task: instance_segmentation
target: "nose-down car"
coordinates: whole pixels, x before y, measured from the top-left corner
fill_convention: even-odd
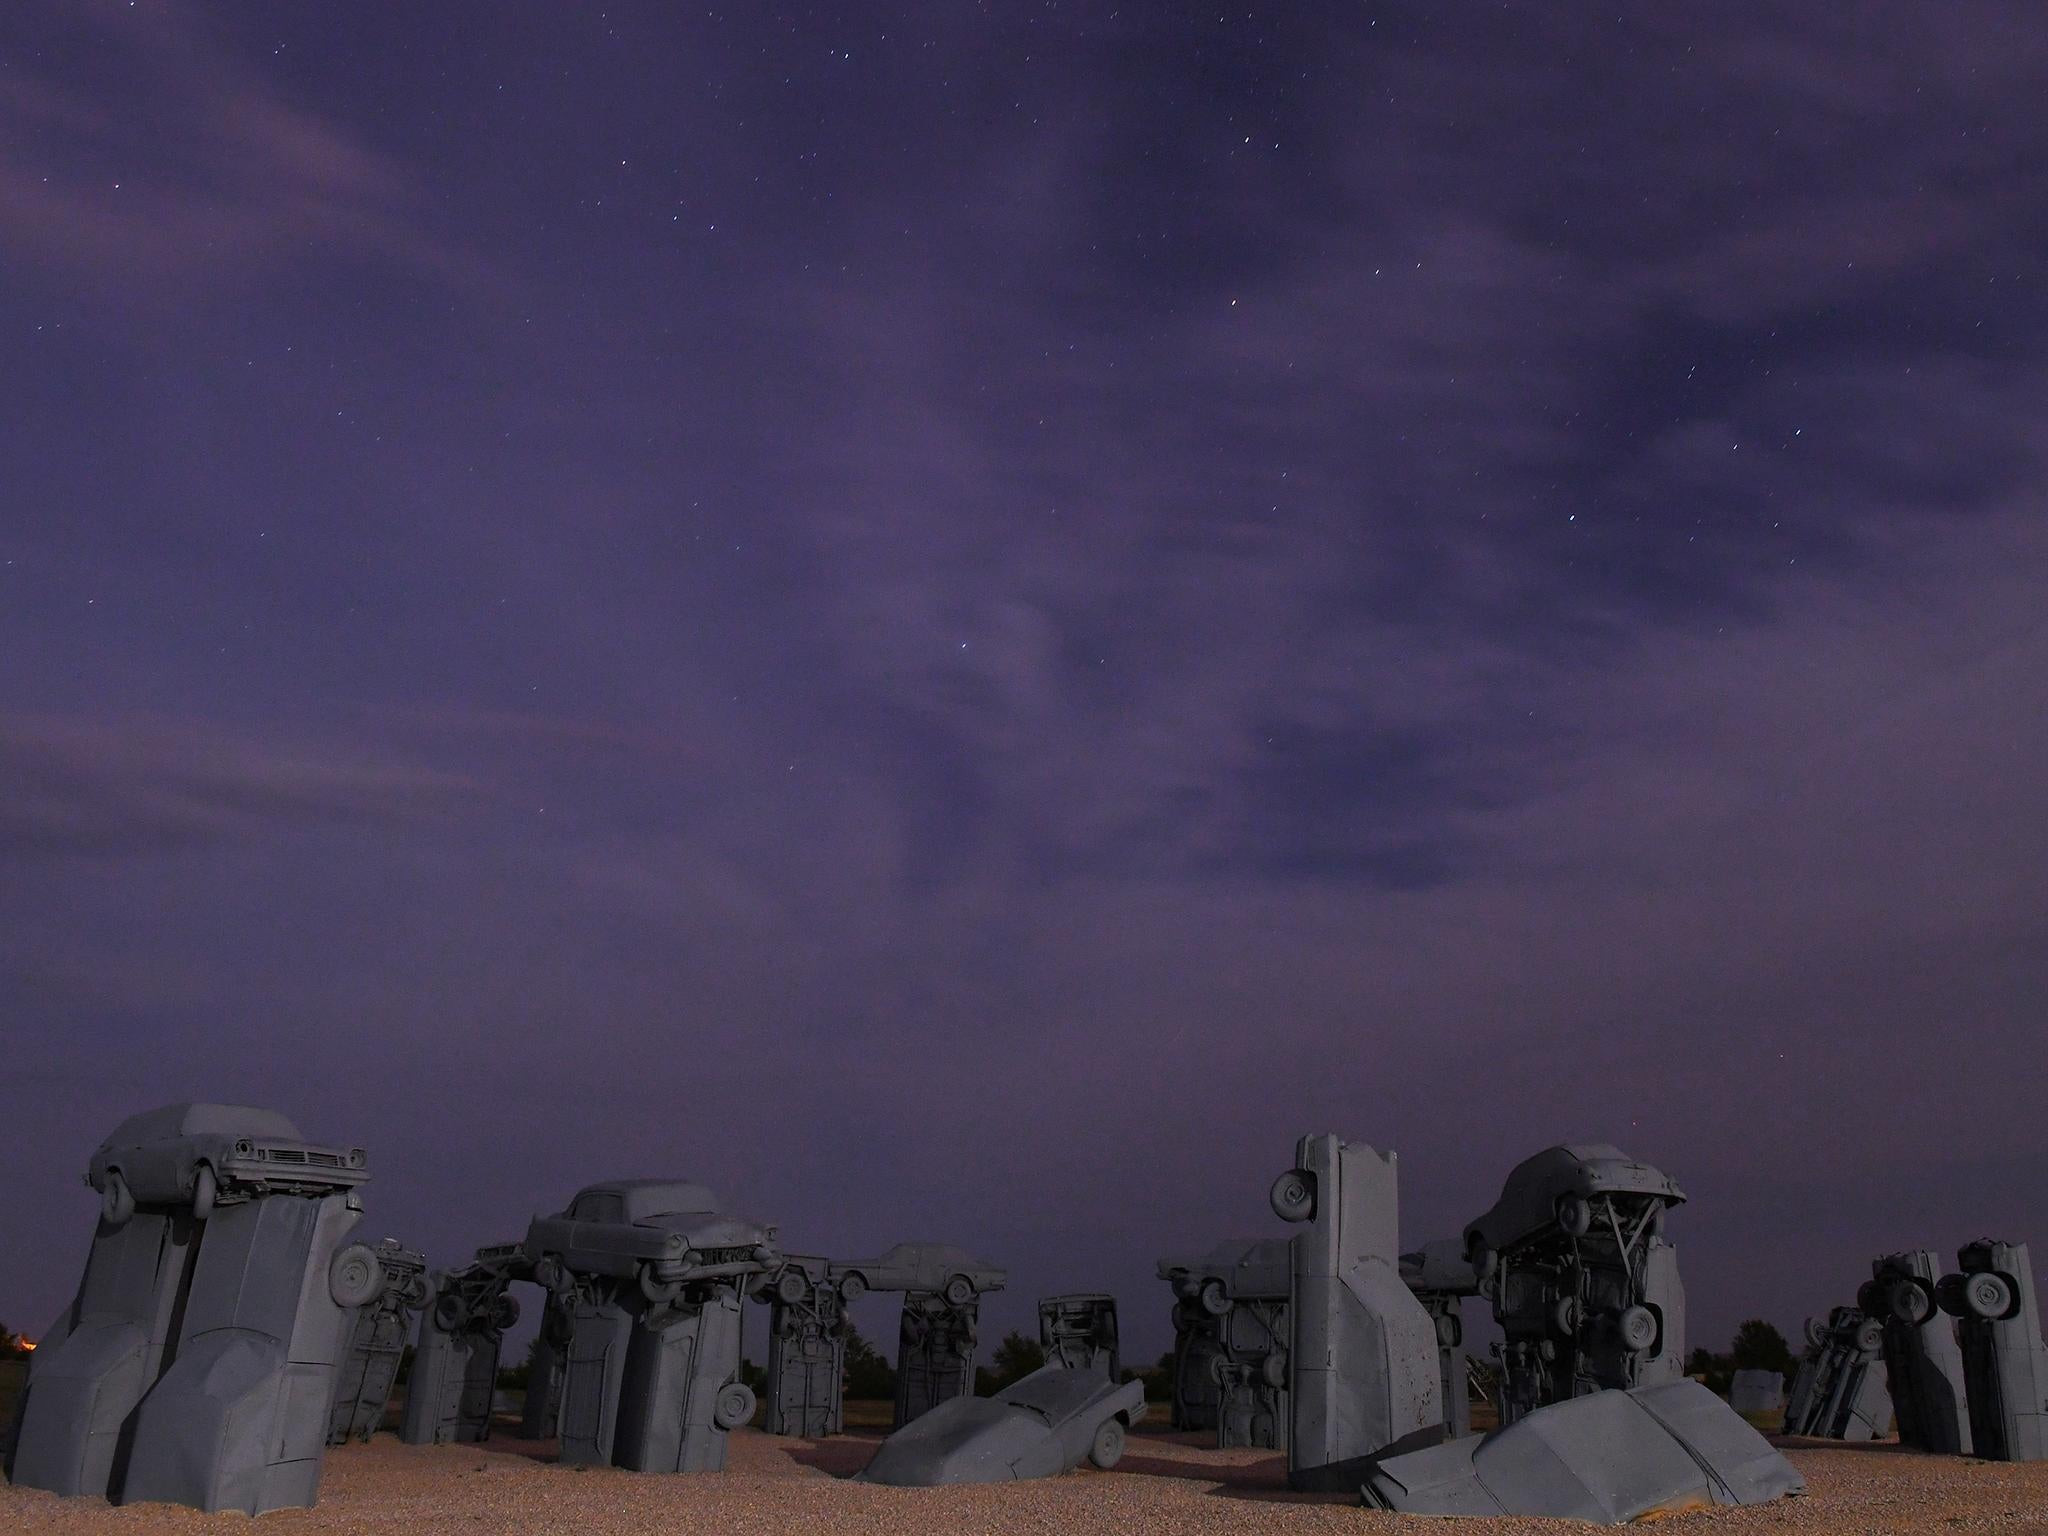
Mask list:
[[[864,1481],[899,1486],[994,1482],[1055,1476],[1074,1469],[1084,1458],[1106,1471],[1122,1457],[1127,1432],[1143,1419],[1146,1409],[1141,1383],[1114,1384],[1098,1371],[1049,1364],[991,1398],[961,1397],[938,1404],[887,1438],[861,1476]]]

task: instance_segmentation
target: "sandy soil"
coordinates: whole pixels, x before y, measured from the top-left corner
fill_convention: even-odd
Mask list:
[[[714,1536],[775,1532],[923,1533],[1044,1532],[1240,1533],[1586,1531],[1571,1523],[1506,1521],[1437,1522],[1367,1512],[1354,1501],[1298,1498],[1285,1492],[1282,1462],[1267,1452],[1218,1452],[1187,1436],[1140,1432],[1113,1474],[1085,1471],[1049,1481],[970,1488],[898,1490],[843,1481],[864,1464],[880,1437],[862,1433],[813,1442],[781,1440],[750,1430],[735,1434],[725,1475],[671,1478],[553,1466],[553,1447],[497,1437],[481,1446],[408,1447],[389,1435],[329,1453],[320,1506],[263,1516],[265,1532],[546,1533],[581,1536],[668,1531]],[[2048,1531],[2048,1464],[2014,1466],[1909,1454],[1888,1445],[1847,1447],[1792,1443],[1790,1453],[1811,1484],[1807,1497],[1753,1509],[1684,1515],[1659,1524],[1677,1526],[1821,1533]],[[245,1518],[153,1505],[119,1507],[0,1486],[0,1531],[83,1533],[246,1530]]]

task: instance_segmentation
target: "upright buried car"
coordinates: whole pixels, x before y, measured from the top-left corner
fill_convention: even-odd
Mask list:
[[[716,1471],[724,1466],[727,1433],[753,1416],[755,1394],[738,1379],[742,1298],[758,1276],[780,1265],[772,1227],[720,1212],[715,1197],[701,1184],[669,1180],[626,1180],[588,1186],[557,1216],[533,1220],[524,1247],[537,1279],[555,1293],[569,1326],[560,1412],[561,1460],[579,1464],[609,1464],[636,1471]]]
[[[1686,1198],[1670,1178],[1607,1144],[1555,1145],[1525,1160],[1510,1172],[1498,1202],[1466,1228],[1465,1253],[1505,1335],[1500,1351],[1499,1408],[1503,1424],[1540,1406],[1606,1388],[1631,1388],[1679,1379],[1684,1337],[1684,1300],[1674,1249],[1662,1238],[1666,1211]]]
[[[374,1249],[383,1278],[379,1292],[359,1310],[352,1331],[348,1351],[338,1376],[328,1435],[329,1445],[339,1445],[352,1438],[368,1441],[381,1424],[411,1330],[412,1315],[426,1305],[432,1294],[424,1255],[387,1238]]]
[[[2044,1343],[2028,1246],[1986,1239],[1966,1244],[1958,1253],[1958,1272],[1943,1277],[1935,1290],[1941,1308],[1956,1318],[1967,1388],[1970,1428],[1976,1454],[1993,1460],[2034,1461],[2048,1459],[2048,1343]]]
[[[946,1243],[899,1243],[875,1259],[843,1262],[832,1267],[842,1302],[849,1304],[868,1291],[898,1291],[904,1294],[899,1330],[895,1423],[899,1428],[940,1402],[973,1394],[979,1299],[983,1293],[1003,1288],[1007,1272]]]
[[[374,1249],[347,1239],[361,1216],[356,1188],[369,1177],[362,1149],[309,1145],[281,1114],[241,1106],[179,1104],[131,1117],[106,1138],[91,1158],[86,1181],[101,1194],[100,1218],[78,1297],[47,1334],[31,1371],[10,1472],[16,1484],[128,1502],[150,1500],[251,1513],[314,1501],[327,1436],[331,1403],[355,1309],[376,1296],[385,1279]]]
[[[1287,1391],[1291,1266],[1289,1237],[1225,1241],[1199,1257],[1160,1260],[1157,1271],[1174,1289],[1173,1413],[1176,1428],[1215,1429],[1219,1446],[1285,1449],[1289,1410]]]

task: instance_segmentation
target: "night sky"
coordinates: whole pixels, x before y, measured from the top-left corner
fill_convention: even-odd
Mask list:
[[[372,1155],[368,1223],[454,1263],[603,1176],[698,1176],[801,1250],[850,1256],[914,1237],[963,1243],[1012,1268],[985,1338],[1058,1289],[1114,1289],[1137,1354],[1168,1342],[1160,1254],[1282,1229],[1264,1203],[1299,1134],[1329,1129],[1401,1152],[1406,1238],[1454,1234],[1520,1157],[1559,1139],[1609,1139],[1674,1174],[1693,1199],[1674,1221],[1698,1343],[1845,1302],[1876,1251],[1998,1234],[2048,1247],[2048,626],[2048,27],[2035,0],[1903,4],[749,7],[51,4],[0,19],[0,1133],[0,1322],[38,1332],[74,1285],[96,1207],[78,1179],[94,1142],[128,1112],[183,1097],[263,1104]]]

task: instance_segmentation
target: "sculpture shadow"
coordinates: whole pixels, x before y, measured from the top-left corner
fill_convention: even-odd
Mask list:
[[[780,1448],[795,1463],[841,1479],[852,1478],[864,1470],[875,1454],[884,1437],[883,1433],[854,1430],[823,1439],[785,1439]]]
[[[1291,1489],[1287,1482],[1287,1466],[1284,1454],[1274,1454],[1249,1463],[1221,1464],[1189,1461],[1160,1456],[1148,1456],[1135,1449],[1128,1449],[1111,1474],[1169,1478],[1207,1484],[1206,1496],[1262,1503],[1327,1504],[1357,1505],[1356,1492],[1302,1492]]]
[[[1771,1445],[1781,1450],[1843,1452],[1861,1454],[1902,1455],[1924,1457],[1938,1454],[1907,1445],[1897,1439],[1846,1441],[1827,1437],[1772,1434],[1766,1437]],[[1957,1457],[1961,1460],[1973,1459],[1968,1457]]]

